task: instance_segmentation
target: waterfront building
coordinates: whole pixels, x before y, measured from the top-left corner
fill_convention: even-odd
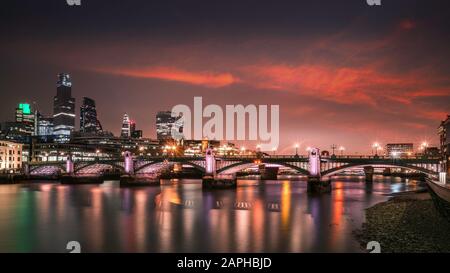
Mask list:
[[[450,177],[450,164],[448,163],[450,160],[450,133],[449,135],[450,129],[450,115],[448,115],[446,119],[442,121],[438,129],[438,132],[440,140],[440,148],[442,160],[442,166],[444,170],[447,170],[447,173]]]
[[[437,147],[426,147],[423,152],[423,155],[429,157],[438,158],[440,155],[440,149]]]
[[[168,140],[172,139],[176,140],[180,140],[184,138],[183,133],[183,123],[181,115],[177,116],[173,115],[172,111],[159,111],[156,116],[156,122],[157,140]]]
[[[209,140],[206,139],[202,140],[183,140],[181,141],[183,149],[183,154],[186,156],[200,156],[204,155],[207,148],[209,147],[216,151],[221,147],[220,142],[221,141],[213,140]]]
[[[96,102],[92,99],[87,97],[83,97],[83,103],[81,107],[80,108],[80,132],[85,133],[89,133],[94,134],[98,133],[102,131],[102,127],[100,122],[97,117]]]
[[[22,167],[22,144],[17,143],[8,141],[0,141],[0,173],[11,172],[19,171]]]
[[[139,138],[117,137],[113,136],[113,134],[108,132],[104,132],[94,135],[89,135],[76,132],[73,135],[71,142],[72,144],[94,146],[98,147],[100,149],[110,149],[113,151],[112,156],[118,158],[122,157],[122,152],[129,151],[136,155],[149,156],[157,156],[161,155],[161,146],[159,141],[146,138]]]
[[[386,152],[389,157],[396,158],[401,158],[405,157],[412,156],[414,152],[414,147],[413,143],[391,143],[386,145]]]
[[[25,125],[26,124],[15,122],[2,122],[0,124],[1,138],[3,139],[12,141],[20,143],[27,143],[30,141],[31,137]]]
[[[72,84],[69,74],[65,73],[58,74],[57,89],[57,93],[54,98],[53,111],[53,121],[54,125],[53,134],[55,137],[55,141],[63,143],[70,141],[70,136],[74,129],[75,125],[75,100],[72,96],[71,92]]]

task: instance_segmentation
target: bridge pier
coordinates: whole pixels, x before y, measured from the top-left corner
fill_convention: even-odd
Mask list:
[[[62,175],[61,178],[61,184],[99,184],[103,183],[103,178],[100,176],[76,176],[75,173],[74,163],[72,159],[71,155],[69,155],[66,160],[66,174]]]
[[[160,185],[160,179],[158,178],[156,179],[152,177],[136,177],[134,169],[134,161],[132,155],[129,151],[124,152],[125,174],[120,177],[120,187],[134,187],[143,186]]]
[[[219,189],[232,188],[236,188],[237,184],[237,180],[235,176],[229,176],[229,177],[217,175],[216,160],[212,149],[208,148],[205,155],[205,161],[206,165],[205,167],[206,171],[206,175],[202,178],[202,187],[205,189]]]
[[[365,177],[365,181],[370,183],[373,182],[374,167],[370,166],[366,166],[364,167]]]
[[[307,192],[310,193],[330,193],[332,190],[331,183],[331,179],[322,179],[321,177],[317,176],[308,176],[307,188]]]
[[[327,193],[332,191],[331,183],[331,179],[321,179],[321,166],[320,151],[317,147],[310,150],[309,159],[309,171],[310,175],[308,176],[307,189],[308,193]]]

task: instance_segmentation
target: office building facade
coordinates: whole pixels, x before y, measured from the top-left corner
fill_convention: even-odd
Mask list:
[[[54,98],[53,117],[54,128],[53,129],[53,133],[56,142],[60,142],[62,143],[70,141],[70,136],[74,129],[75,125],[75,100],[72,96],[72,83],[69,74],[62,73],[58,75],[57,88],[57,93]]]
[[[90,98],[86,97],[84,97],[82,106],[80,108],[80,132],[90,134],[96,134],[102,132],[102,128],[101,124],[98,119],[97,115],[96,104],[94,100]]]

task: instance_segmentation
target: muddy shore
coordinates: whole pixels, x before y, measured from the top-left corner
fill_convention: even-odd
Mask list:
[[[361,229],[355,231],[355,235],[364,250],[369,241],[376,241],[381,243],[381,253],[423,253],[450,252],[450,222],[439,214],[435,208],[433,202],[428,192],[423,193],[410,193],[398,195],[387,201],[366,209],[366,220]]]

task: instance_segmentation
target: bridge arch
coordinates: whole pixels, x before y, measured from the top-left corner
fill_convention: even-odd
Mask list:
[[[205,168],[194,163],[187,161],[180,162],[176,161],[169,161],[165,162],[164,160],[156,160],[142,165],[135,169],[135,173],[141,174],[150,173],[145,170],[151,170],[155,172],[157,172],[164,169],[172,166],[177,163],[179,163],[183,165],[187,165],[191,166],[199,171],[203,173],[205,173]]]
[[[235,173],[251,167],[258,166],[259,164],[254,162],[249,162],[244,161],[232,164],[231,164],[220,169],[217,172],[221,174],[233,174]],[[308,171],[300,167],[290,164],[286,162],[279,162],[275,163],[267,162],[262,162],[261,164],[266,164],[282,166],[287,167],[294,170],[299,172],[300,173],[305,175],[309,175]]]
[[[112,163],[100,162],[94,162],[96,161],[85,164],[77,168],[75,168],[75,173],[78,174],[98,174],[103,172],[107,170],[112,170],[115,168],[120,169],[121,171],[125,170],[123,166]]]
[[[55,164],[53,165],[43,165],[37,166],[31,169],[30,170],[30,175],[37,175],[37,176],[41,175],[45,176],[46,175],[56,175],[60,173],[65,173],[65,169],[63,165],[59,164]]]
[[[373,167],[376,168],[398,168],[411,170],[416,171],[423,173],[427,175],[437,175],[437,172],[421,167],[416,166],[407,164],[394,163],[390,164],[385,163],[379,164],[381,163],[375,164],[377,163],[371,164],[360,164],[357,163],[353,164],[348,164],[344,165],[334,168],[327,170],[321,172],[322,176],[326,177],[330,177],[339,173],[355,168]]]

